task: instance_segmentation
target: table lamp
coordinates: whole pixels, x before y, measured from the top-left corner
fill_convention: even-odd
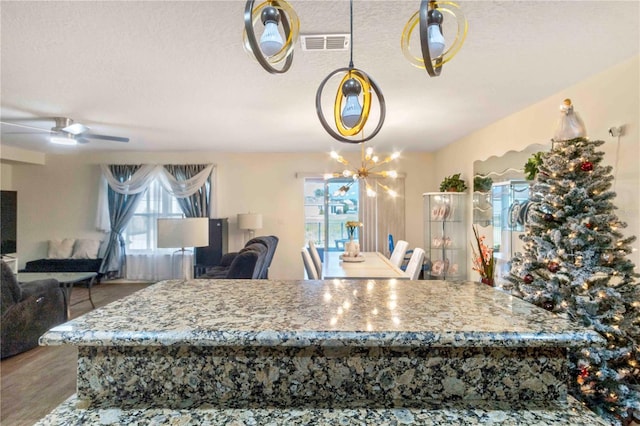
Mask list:
[[[185,251],[193,252],[186,247],[201,247],[209,245],[209,219],[205,217],[199,217],[195,218],[159,218],[157,221],[157,248],[180,248],[172,254],[172,266],[173,264],[173,256],[180,251],[182,255],[182,275],[185,280],[190,278],[189,271],[192,269],[186,267]]]
[[[253,238],[255,234],[255,230],[262,229],[262,215],[258,213],[243,213],[237,215],[238,224],[238,228],[242,230],[248,230],[251,238]]]

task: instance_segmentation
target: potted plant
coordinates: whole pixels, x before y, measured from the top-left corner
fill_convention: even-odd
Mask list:
[[[460,172],[451,176],[444,178],[440,185],[440,192],[464,192],[467,188],[464,180],[460,178]]]
[[[489,192],[493,183],[493,179],[490,177],[475,176],[474,179],[474,192]]]

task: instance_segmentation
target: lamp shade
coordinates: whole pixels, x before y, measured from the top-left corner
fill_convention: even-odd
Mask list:
[[[197,218],[159,218],[157,221],[157,248],[173,248],[196,247],[209,246],[209,220],[205,217],[199,217]]]
[[[262,228],[262,214],[256,213],[245,213],[237,215],[238,223],[238,228],[244,230],[256,230]]]

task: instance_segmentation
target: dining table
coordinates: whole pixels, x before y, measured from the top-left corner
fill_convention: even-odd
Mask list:
[[[325,251],[322,273],[322,279],[400,279],[405,280],[409,279],[405,272],[398,267],[391,263],[389,259],[380,252],[360,252],[357,257],[345,257],[345,253],[338,251]]]

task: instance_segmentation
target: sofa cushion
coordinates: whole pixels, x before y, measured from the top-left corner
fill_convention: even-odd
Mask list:
[[[73,248],[73,252],[71,256],[72,259],[97,259],[100,246],[101,242],[99,240],[89,239],[76,239]]]
[[[49,240],[48,254],[47,258],[52,259],[67,259],[71,257],[73,250],[75,240],[67,238],[62,240]]]

